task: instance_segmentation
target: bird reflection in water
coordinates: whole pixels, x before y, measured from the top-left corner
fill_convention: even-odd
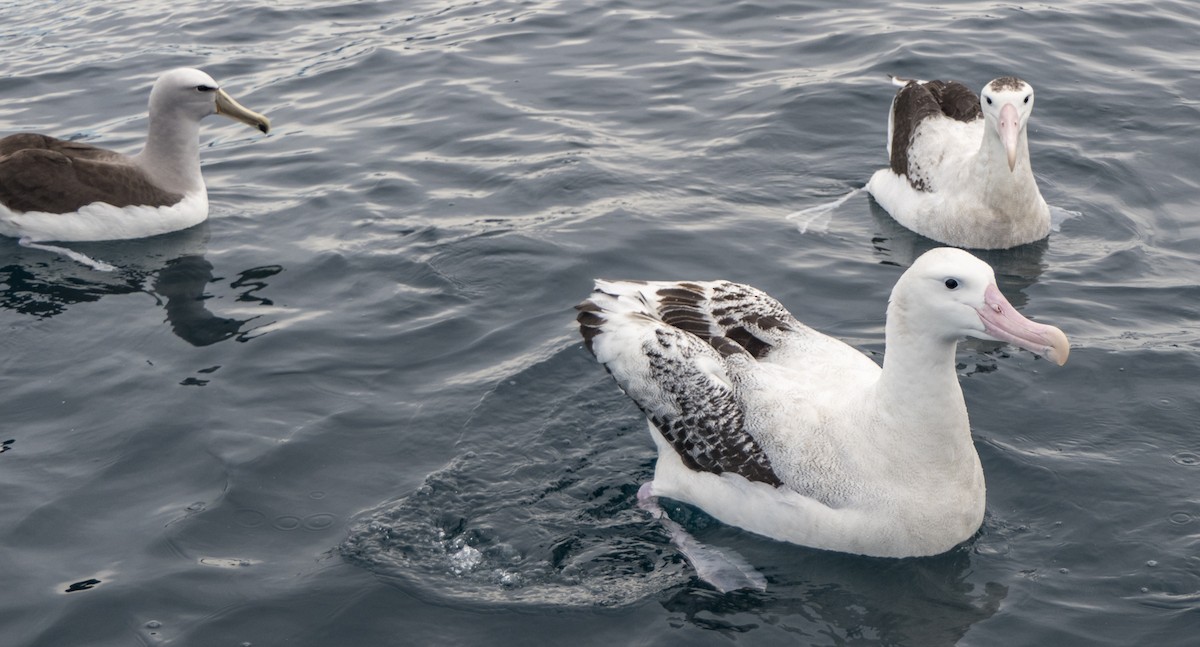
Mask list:
[[[992,266],[995,272],[998,286],[1016,308],[1020,309],[1027,301],[1026,290],[1037,282],[1047,267],[1044,258],[1049,246],[1049,238],[1004,250],[969,250],[974,254]],[[891,218],[884,209],[872,201],[870,207],[875,223],[875,231],[870,240],[880,263],[906,268],[919,256],[930,249],[944,245],[908,230]]]
[[[823,637],[830,644],[856,644],[919,645],[929,647],[948,647],[958,644],[974,625],[995,615],[1008,595],[1008,587],[993,581],[979,582],[971,562],[977,557],[969,547],[961,547],[939,556],[894,560],[799,549],[792,551],[771,551],[755,556],[756,563],[770,572],[771,584],[770,594],[744,590],[721,595],[705,587],[682,587],[660,604],[676,616],[675,621],[731,637],[767,626],[798,636]]]
[[[118,266],[114,273],[95,272],[68,260],[57,258],[47,262],[44,254],[13,247],[15,262],[0,266],[0,308],[41,318],[60,315],[72,305],[97,301],[106,296],[143,292],[152,295],[165,309],[169,326],[174,334],[189,344],[200,347],[231,339],[244,342],[257,336],[254,331],[261,326],[250,326],[257,317],[242,319],[219,316],[209,310],[206,288],[215,281],[213,265],[204,256],[208,236],[206,224],[185,231],[147,239],[87,244],[99,251],[89,252]],[[236,300],[270,306],[273,302],[259,294],[267,285],[267,279],[283,270],[279,265],[266,265],[241,271],[228,287],[239,291]],[[145,287],[152,278],[151,288]]]
[[[153,292],[167,300],[164,306],[171,329],[179,337],[193,346],[206,346],[231,338],[244,342],[254,337],[252,328],[243,330],[244,325],[257,318],[239,319],[218,316],[207,310],[205,288],[213,279],[213,265],[201,255],[191,255],[170,260],[156,275]],[[280,266],[265,266],[244,271],[230,284],[230,288],[250,287],[238,296],[238,301],[256,301],[270,306],[271,301],[253,294],[267,285],[263,280],[283,270]]]

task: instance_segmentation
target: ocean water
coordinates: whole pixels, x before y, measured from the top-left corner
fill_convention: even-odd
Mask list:
[[[240,645],[1192,645],[1200,626],[1200,403],[1197,397],[1200,206],[1200,8],[1189,2],[940,3],[503,1],[110,3],[83,1],[0,3],[0,132],[37,131],[134,153],[144,135],[147,92],[159,72],[181,65],[204,67],[240,102],[273,118],[270,136],[214,117],[200,131],[212,217],[196,229],[139,241],[71,245],[119,268],[109,274],[0,238],[0,643],[17,646]],[[897,276],[932,242],[903,230],[861,192],[812,223],[795,212],[834,203],[883,166],[890,74],[982,84],[998,75],[1019,74],[1039,92],[1030,128],[1033,169],[1062,222],[1046,242],[984,255],[1017,308],[1068,333],[1073,354],[1064,368],[992,342],[961,343],[959,371],[988,485],[987,516],[979,535],[942,557],[883,561],[766,541],[677,504],[669,512],[703,542],[737,551],[766,576],[768,590],[719,594],[703,582],[635,503],[636,488],[653,474],[654,451],[640,414],[580,345],[572,314],[595,278],[732,279],[768,290],[805,322],[879,356],[887,295]]]

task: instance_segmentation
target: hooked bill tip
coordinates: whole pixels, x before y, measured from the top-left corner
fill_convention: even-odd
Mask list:
[[[1070,351],[1069,341],[1065,334],[1060,329],[1051,326],[1051,331],[1048,333],[1051,338],[1050,343],[1043,355],[1058,366],[1062,366],[1067,362]]]

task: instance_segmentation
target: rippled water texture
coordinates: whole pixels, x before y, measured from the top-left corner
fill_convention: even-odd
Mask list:
[[[215,117],[201,125],[202,157],[213,213],[205,226],[149,240],[72,246],[120,268],[108,274],[0,239],[0,389],[0,635],[5,645],[872,645],[1193,645],[1200,622],[1200,461],[1197,334],[1200,11],[1193,2],[1012,4],[497,2],[214,2],[0,3],[0,132],[37,131],[133,152],[143,137],[148,89],[159,72],[180,65],[204,67],[244,104],[273,118],[270,136]],[[890,74],[983,83],[1002,74],[1020,74],[1039,92],[1030,130],[1033,165],[1046,199],[1066,218],[1048,242],[986,255],[1015,306],[1068,332],[1075,348],[1063,369],[997,343],[962,343],[959,370],[988,484],[987,520],[977,537],[939,558],[878,561],[765,541],[676,504],[668,511],[703,542],[738,552],[768,579],[767,591],[719,594],[697,579],[660,527],[636,508],[635,491],[653,472],[654,450],[639,413],[579,344],[570,308],[588,293],[592,278],[728,278],[765,288],[804,321],[878,356],[890,285],[929,242],[900,228],[861,192],[810,224],[795,215],[851,193],[883,163]]]

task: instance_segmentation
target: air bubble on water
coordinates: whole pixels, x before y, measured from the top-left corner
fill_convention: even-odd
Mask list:
[[[467,545],[463,545],[457,552],[453,553],[449,556],[450,568],[455,575],[462,575],[475,570],[483,560],[483,555],[479,550]]]
[[[519,573],[501,570],[495,571],[497,582],[501,585],[508,588],[513,588],[521,586],[523,583],[522,578]]]

